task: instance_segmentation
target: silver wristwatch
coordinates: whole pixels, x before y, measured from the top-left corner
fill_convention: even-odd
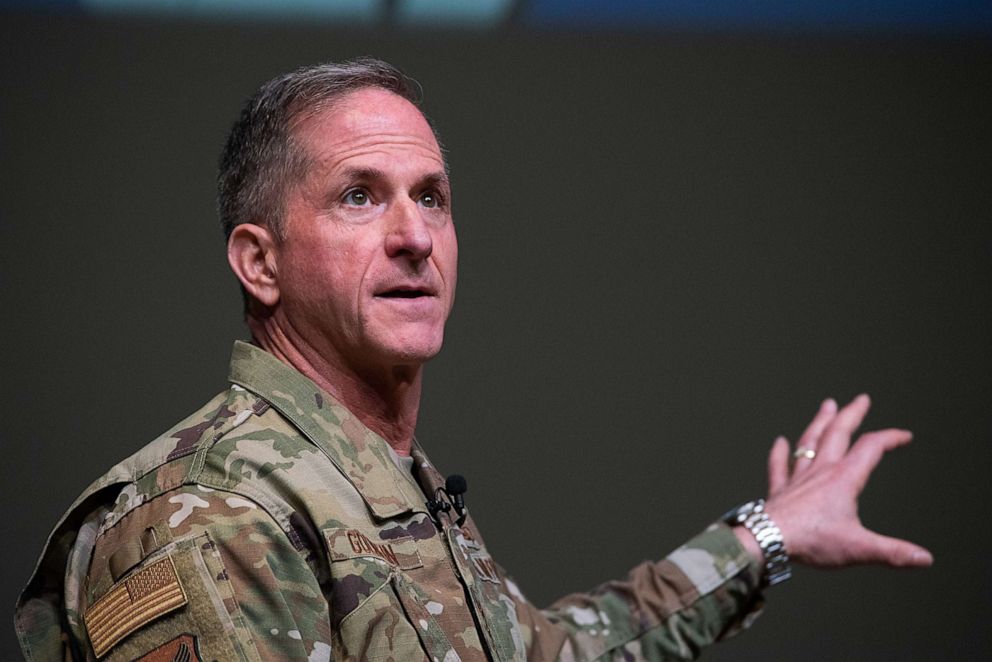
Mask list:
[[[722,519],[729,526],[741,525],[754,536],[763,556],[765,569],[763,583],[768,586],[774,585],[785,581],[791,577],[791,570],[781,531],[765,511],[765,499],[758,499],[744,504],[727,512]]]

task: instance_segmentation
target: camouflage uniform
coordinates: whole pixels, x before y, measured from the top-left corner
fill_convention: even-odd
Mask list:
[[[443,518],[438,528],[425,509],[425,497],[443,482],[420,448],[414,448],[415,473],[400,471],[385,441],[305,377],[262,350],[239,341],[233,350],[229,390],[98,480],[82,494],[52,533],[35,573],[17,604],[16,624],[22,649],[28,659],[185,660],[468,660],[633,659],[692,658],[704,646],[735,628],[756,604],[757,569],[726,527],[715,525],[661,561],[637,566],[625,580],[610,582],[589,593],[568,596],[542,612],[530,604],[488,553],[471,516],[461,527]]]

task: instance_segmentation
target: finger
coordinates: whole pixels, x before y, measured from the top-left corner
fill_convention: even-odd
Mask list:
[[[768,459],[768,491],[769,497],[773,496],[783,489],[788,483],[789,475],[789,441],[783,436],[779,436],[774,440]]]
[[[881,460],[885,452],[909,443],[912,439],[912,432],[905,430],[892,428],[883,430],[869,432],[860,436],[851,449],[847,461],[850,465],[855,483],[856,494],[861,492],[870,476]]]
[[[818,457],[826,462],[831,462],[839,460],[844,457],[850,445],[851,437],[856,429],[860,426],[871,405],[871,401],[867,394],[861,394],[840,410],[822,435],[817,451]]]
[[[819,439],[825,430],[837,414],[837,403],[831,397],[822,402],[817,413],[797,442],[796,450],[803,449],[817,451]],[[793,477],[800,475],[810,467],[813,460],[802,457],[796,459],[793,469]]]
[[[933,556],[927,549],[908,541],[875,533],[864,529],[857,561],[862,563],[881,564],[897,567],[926,567],[933,564]]]

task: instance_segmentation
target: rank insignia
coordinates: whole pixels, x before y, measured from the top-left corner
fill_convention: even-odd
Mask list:
[[[199,652],[195,636],[188,634],[183,634],[158,647],[134,661],[137,662],[202,662],[202,658]]]

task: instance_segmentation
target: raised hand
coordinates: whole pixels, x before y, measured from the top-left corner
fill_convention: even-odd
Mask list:
[[[859,520],[857,501],[869,478],[885,452],[908,443],[912,438],[910,431],[892,428],[864,433],[852,444],[850,440],[870,408],[870,398],[863,394],[838,411],[836,403],[828,398],[797,442],[793,463],[790,468],[790,446],[787,439],[780,437],[774,443],[768,461],[769,491],[766,510],[782,531],[787,551],[794,561],[818,567],[840,567],[857,564],[881,564],[893,566],[930,566],[934,558],[925,548],[904,540],[881,535],[865,528]]]

